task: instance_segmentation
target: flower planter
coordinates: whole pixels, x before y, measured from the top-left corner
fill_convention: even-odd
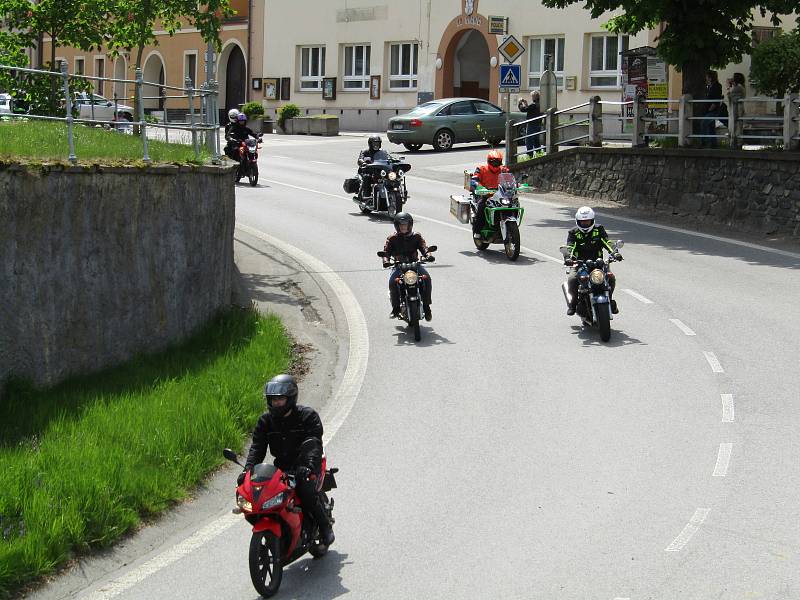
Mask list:
[[[247,126],[251,129],[256,133],[260,134],[263,130],[263,125],[264,115],[257,115],[247,120]]]
[[[336,136],[339,132],[339,117],[330,117],[328,118],[314,118],[308,119],[309,123],[309,134],[327,136]]]

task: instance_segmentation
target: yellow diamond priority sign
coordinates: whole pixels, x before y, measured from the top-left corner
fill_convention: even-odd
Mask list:
[[[498,48],[500,53],[504,56],[509,63],[515,62],[525,51],[524,47],[513,35],[509,35]]]

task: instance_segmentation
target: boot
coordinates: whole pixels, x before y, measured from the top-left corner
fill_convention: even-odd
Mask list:
[[[326,522],[325,524],[319,526],[319,541],[321,545],[330,546],[335,540],[335,536],[332,529],[330,523]]]
[[[573,305],[569,305],[567,310],[567,314],[568,316],[572,316],[575,315],[576,311],[576,307]]]
[[[612,299],[610,300],[611,310],[612,314],[618,314],[619,312],[616,301]]]
[[[400,314],[400,308],[399,306],[395,307],[393,305],[389,318],[393,319],[398,318],[399,318]]]
[[[430,322],[432,318],[432,314],[430,305],[428,304],[427,304],[423,306],[424,310],[424,317],[426,321]]]

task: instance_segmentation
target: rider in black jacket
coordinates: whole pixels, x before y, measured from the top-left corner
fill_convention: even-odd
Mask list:
[[[255,132],[246,125],[247,116],[237,111],[236,120],[227,124],[225,128],[225,138],[227,142],[225,153],[228,157],[238,162],[240,161],[239,148],[241,142],[246,140],[250,136],[257,138],[258,136]]]
[[[316,487],[321,470],[323,427],[318,413],[310,407],[297,405],[298,387],[293,377],[282,373],[266,383],[264,394],[268,409],[258,420],[243,472],[239,475],[238,482],[241,486],[246,471],[263,461],[268,449],[274,458],[274,464],[283,471],[295,473],[296,479],[296,491],[304,511],[313,518],[319,527],[321,544],[330,545],[335,540],[330,521],[321,503]]]
[[[381,152],[381,146],[382,142],[380,136],[375,135],[368,138],[368,148],[360,152],[357,162],[362,181],[359,193],[360,198],[368,197],[371,195],[372,185],[371,177],[361,171],[361,167],[373,161],[377,153]]]
[[[413,218],[409,213],[401,212],[395,215],[394,220],[395,233],[389,236],[385,242],[384,251],[388,256],[383,258],[384,267],[389,267],[389,257],[409,261],[417,261],[419,252],[426,258],[428,254],[428,246],[421,234],[413,232]],[[389,289],[392,308],[391,318],[396,318],[400,312],[400,297],[398,288],[395,281],[401,274],[399,267],[395,267],[389,277]],[[427,277],[422,288],[424,314],[426,321],[430,321],[432,317],[431,308],[432,281],[428,272],[421,264],[418,273]]]

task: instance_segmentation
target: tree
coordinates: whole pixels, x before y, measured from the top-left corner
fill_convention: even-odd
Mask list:
[[[737,62],[752,49],[753,13],[758,10],[764,17],[769,11],[771,20],[776,26],[780,24],[780,15],[788,15],[797,9],[797,0],[543,0],[544,6],[561,8],[582,1],[595,19],[607,12],[622,9],[624,14],[611,18],[607,26],[610,31],[634,35],[646,29],[655,29],[663,25],[663,30],[658,39],[658,53],[667,62],[683,73],[683,92],[698,98],[704,97],[704,73],[711,67],[723,67],[732,62]]]
[[[761,43],[755,47],[752,53],[751,72],[751,82],[760,93],[769,96],[782,98],[786,93],[800,93],[800,28],[789,33],[779,33],[775,38]]]

